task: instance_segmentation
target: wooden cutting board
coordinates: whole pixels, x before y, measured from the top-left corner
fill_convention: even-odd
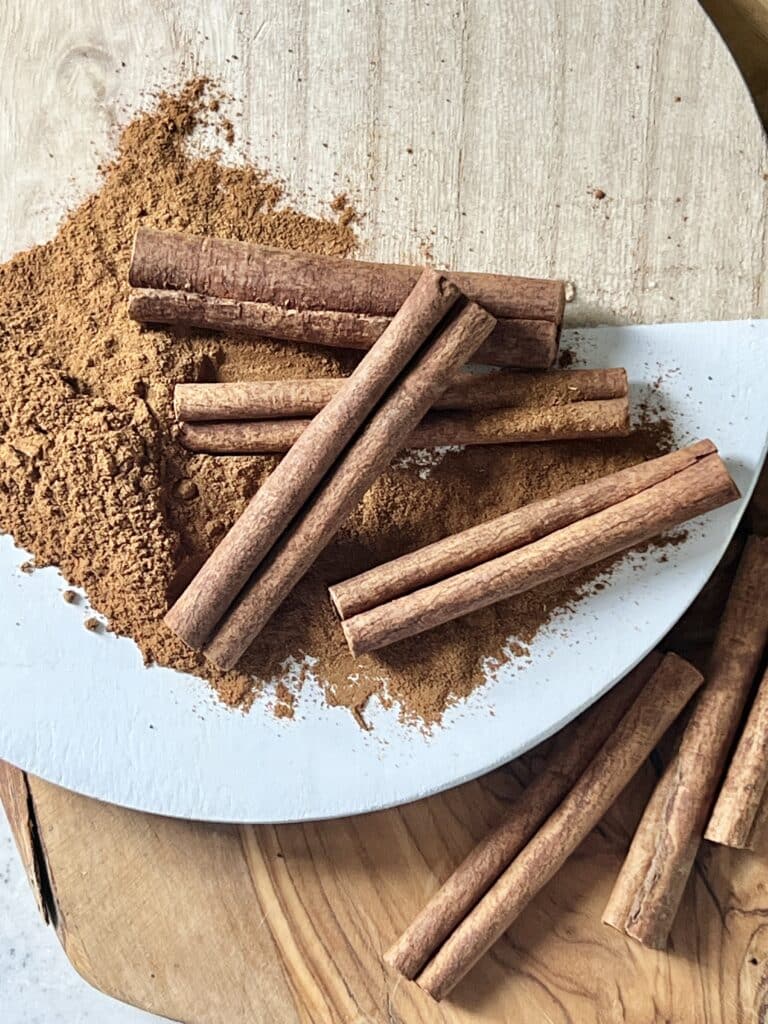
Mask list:
[[[381,967],[381,953],[477,839],[495,825],[542,751],[483,779],[417,804],[360,818],[296,826],[216,827],[152,817],[77,796],[3,765],[0,792],[43,913],[51,920],[75,968],[97,987],[123,1000],[188,1024],[237,1024],[254,1021],[366,1024],[552,1021],[578,1024],[663,1021],[685,1024],[763,1021],[768,1003],[768,837],[754,855],[707,847],[701,853],[666,955],[642,949],[600,925],[600,913],[655,774],[651,764],[494,950],[457,989],[451,1000],[438,1006]],[[730,59],[694,0],[621,4],[628,68],[639,52],[653,61],[657,82],[684,64],[697,76],[680,121],[693,148],[713,117],[729,129],[725,138],[740,179],[729,210],[712,211],[711,220],[696,227],[706,265],[680,265],[667,298],[641,294],[647,263],[666,239],[647,237],[651,249],[620,282],[601,284],[600,306],[644,309],[658,319],[679,319],[680,309],[706,316],[766,315],[764,226],[765,208],[764,152],[748,95],[738,89]],[[712,166],[687,157],[667,116],[648,118],[646,141],[658,158],[637,185],[636,203],[667,210],[682,190],[705,190]],[[538,41],[543,54],[551,44],[561,75],[568,75],[574,56],[599,61],[606,4],[556,5],[558,39]],[[768,79],[760,77],[759,40],[744,25],[768,25],[766,0],[750,0],[738,22],[729,3],[728,26],[760,93]],[[65,74],[97,84],[113,53],[67,25]],[[717,595],[713,592],[675,634],[678,649],[695,652],[707,642]],[[745,209],[754,210],[753,229],[743,237],[739,276],[724,274],[723,232],[729,220],[744,223]],[[126,30],[122,0],[98,11],[99,38],[119,44]],[[28,51],[8,29],[25,5],[11,0],[4,38],[6,64],[47,58]],[[179,51],[195,45],[195,35],[180,2],[163,5]],[[298,2],[285,8],[305,45],[309,5]],[[766,529],[765,497],[753,504],[753,521]],[[375,7],[350,3],[349,8],[364,7],[374,32]],[[247,13],[260,33],[258,3]],[[750,154],[748,175],[740,165],[744,151]],[[598,154],[610,172],[613,153]],[[455,17],[465,17],[465,5],[457,3]],[[577,280],[586,262],[572,267]],[[656,40],[649,54],[650,23]]]

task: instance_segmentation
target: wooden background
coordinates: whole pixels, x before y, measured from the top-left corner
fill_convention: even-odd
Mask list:
[[[138,814],[79,797],[6,766],[0,772],[0,790],[35,892],[74,966],[92,983],[119,998],[189,1024],[236,1024],[247,1021],[384,1024],[544,1021],[576,1024],[667,1021],[677,1024],[763,1022],[768,1014],[768,838],[753,855],[705,846],[699,859],[666,955],[642,949],[599,924],[601,910],[656,773],[650,763],[611,812],[494,950],[440,1007],[382,968],[381,953],[480,835],[493,826],[545,751],[540,750],[485,779],[398,810],[352,819],[295,826],[212,827]],[[678,304],[635,293],[638,277],[599,284],[571,315],[588,319],[592,310],[615,309],[617,317],[675,318],[680,309],[712,315],[765,315],[764,220],[765,216],[764,147],[747,100],[741,96],[725,53],[692,2],[580,5],[582,19],[568,28],[590,62],[602,59],[592,29],[614,9],[637,14],[626,48],[648,46],[642,19],[662,18],[667,29],[662,44],[646,55],[673,76],[681,65],[692,89],[707,88],[674,123],[649,119],[658,136],[653,174],[663,199],[651,214],[656,230],[643,253],[642,279],[649,278],[648,261],[662,268],[674,266],[662,232],[680,181],[707,194],[710,167],[697,147],[703,124],[720,119],[742,143],[723,157],[739,186],[715,220],[699,226],[690,261],[678,267]],[[757,98],[768,104],[767,2],[712,3],[707,5],[721,21]],[[675,634],[677,647],[698,652],[705,645],[722,588],[715,586]],[[17,0],[11,1],[0,43],[5,64],[18,52],[28,23]],[[681,130],[690,146],[690,162],[663,159]],[[4,230],[24,233],[27,208],[15,201]],[[85,91],[91,73],[99,83],[99,53],[83,53]],[[177,16],[176,4],[147,6],[152,18]],[[41,140],[24,136],[21,157],[32,160]],[[20,186],[4,161],[0,193]],[[522,251],[536,261],[536,239],[526,238]],[[765,504],[753,507],[753,522],[765,522]],[[594,267],[610,265],[604,250],[594,255]],[[590,261],[573,268],[578,281]],[[125,34],[115,14],[115,39]],[[23,60],[40,60],[34,49]]]
[[[255,160],[278,175],[310,211],[327,211],[331,197],[345,189],[361,212],[361,253],[385,260],[418,261],[429,251],[438,265],[561,277],[576,282],[576,298],[566,311],[570,323],[723,319],[768,315],[763,261],[768,229],[761,176],[768,172],[765,144],[738,71],[694,0],[514,0],[393,0],[260,0],[247,6],[233,0],[114,0],[108,3],[7,0],[0,11],[0,65],[6,86],[0,93],[0,256],[50,236],[66,204],[96,184],[107,141],[140,97],[195,73],[212,73],[234,97],[232,112],[238,138]]]

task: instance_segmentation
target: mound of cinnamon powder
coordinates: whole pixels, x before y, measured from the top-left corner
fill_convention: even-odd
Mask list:
[[[438,720],[444,708],[482,683],[484,664],[501,663],[521,652],[556,610],[574,601],[596,571],[552,584],[356,662],[348,652],[326,594],[328,583],[529,501],[657,454],[664,441],[664,427],[647,427],[624,440],[483,448],[449,453],[424,473],[418,459],[400,458],[375,485],[337,539],[248,654],[239,672],[220,674],[176,640],[161,622],[165,611],[274,466],[274,458],[191,455],[173,440],[172,390],[179,381],[336,375],[349,371],[357,357],[306,347],[141,329],[126,316],[127,272],[133,233],[141,225],[214,234],[319,253],[346,255],[355,247],[354,218],[343,196],[330,202],[328,218],[307,216],[287,203],[280,185],[256,167],[224,165],[219,156],[190,156],[188,143],[195,130],[206,123],[223,129],[218,99],[206,81],[195,81],[173,95],[160,95],[152,112],[141,114],[121,132],[115,159],[104,167],[101,188],[65,219],[53,241],[12,258],[0,270],[0,527],[34,555],[36,565],[57,564],[69,583],[82,586],[115,632],[133,637],[146,659],[205,677],[225,703],[247,708],[266,683],[278,684],[277,714],[293,715],[294,698],[281,682],[287,662],[311,667],[329,702],[348,706],[359,715],[372,694],[398,704],[405,718],[428,724]]]

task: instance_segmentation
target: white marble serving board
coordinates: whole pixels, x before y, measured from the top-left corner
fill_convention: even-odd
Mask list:
[[[662,401],[681,443],[707,436],[716,442],[742,492],[742,500],[695,521],[683,545],[631,557],[610,575],[609,585],[556,617],[531,646],[530,659],[514,659],[480,690],[448,712],[443,725],[426,736],[374,702],[367,712],[373,731],[364,732],[345,709],[324,707],[312,682],[305,684],[295,721],[277,720],[259,701],[248,715],[219,706],[201,680],[162,668],[146,669],[132,640],[89,633],[82,628],[88,606],[65,604],[60,594],[67,584],[52,567],[25,574],[18,569],[28,556],[3,537],[0,545],[0,757],[65,787],[108,801],[163,814],[218,821],[293,821],[363,812],[415,799],[481,774],[539,742],[596,699],[656,644],[699,592],[731,537],[764,459],[768,434],[768,320],[590,329],[567,333],[563,340],[587,366],[623,365],[628,368],[634,403]]]

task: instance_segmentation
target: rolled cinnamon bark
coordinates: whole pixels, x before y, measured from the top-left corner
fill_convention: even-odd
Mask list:
[[[446,446],[527,443],[539,441],[572,440],[627,436],[630,432],[629,419],[629,400],[625,397],[541,408],[515,408],[458,412],[428,413],[404,442],[409,448],[428,448]],[[286,419],[241,422],[181,423],[178,433],[181,443],[191,451],[215,454],[258,454],[287,452],[313,421],[308,419]]]
[[[416,980],[417,984],[436,999],[443,999],[480,958],[501,936],[533,898],[554,875],[620,794],[701,683],[703,677],[693,666],[675,655],[668,654],[566,797],[486,894],[451,935]]]
[[[136,233],[128,278],[132,287],[171,290],[303,310],[328,310],[390,316],[395,314],[413,288],[421,272],[420,267],[376,263],[269,248],[235,240],[192,235],[141,227]],[[481,305],[495,317],[561,322],[564,308],[564,282],[494,274],[446,272],[441,273],[450,280],[471,300]]]
[[[474,411],[450,411],[429,413],[415,429],[408,441],[409,447],[428,448],[449,445],[478,445],[520,443],[544,441],[590,439],[627,436],[630,432],[629,401],[626,397],[589,401],[543,407],[508,408]]]
[[[156,289],[135,289],[128,298],[128,315],[141,323],[175,325],[219,331],[247,339],[267,338],[328,347],[361,350],[369,349],[391,321],[391,316],[325,309],[299,309],[262,302],[250,302],[204,295],[193,292]],[[560,321],[506,318],[497,320],[497,326],[472,359],[478,363],[526,369],[548,369],[554,362],[558,352]]]
[[[201,647],[268,551],[272,548],[395,378],[403,370],[458,299],[460,290],[436,273],[426,270],[381,338],[360,363],[344,387],[327,404],[252,499],[246,509],[168,613],[165,622],[185,643],[194,648]]]
[[[709,660],[705,685],[694,707],[677,752],[660,779],[631,844],[630,851],[615,884],[602,920],[649,947],[664,948],[701,840],[712,803],[768,634],[768,603],[765,599],[765,580],[768,569],[768,538],[752,538],[748,542],[731,589]]]
[[[560,733],[541,772],[516,799],[502,823],[476,846],[442,886],[399,939],[384,955],[384,960],[409,979],[413,979],[443,942],[473,908],[574,785],[659,665],[663,656],[653,651],[604,697]]]
[[[329,588],[331,599],[341,618],[346,619],[425,586],[510,552],[637,494],[693,465],[702,458],[717,451],[710,440],[702,440],[684,448],[567,490],[555,496],[534,502],[383,564]]]
[[[520,407],[548,407],[576,402],[626,397],[628,393],[627,373],[623,368],[609,368],[521,373],[464,374],[435,402],[436,410],[472,410]],[[346,378],[311,378],[299,379],[213,383],[180,383],[174,388],[174,410],[178,420],[188,422],[241,421],[311,417],[317,414],[345,383]]]
[[[758,815],[768,784],[768,669],[763,676],[737,747],[734,753],[705,833],[705,839],[732,847],[747,849],[752,847]]]
[[[703,457],[688,468],[627,499],[550,534],[521,548],[358,614],[341,622],[351,653],[359,655],[381,648],[583,568],[646,541],[689,519],[718,507],[738,497],[738,491],[719,455],[713,454]]]
[[[269,338],[307,344],[362,350],[369,349],[381,335],[391,320],[390,316],[348,312],[331,309],[298,309],[266,302],[244,301],[234,298],[220,298],[191,291],[143,288],[132,291],[128,301],[128,316],[140,323],[182,325],[234,334],[246,338]]]
[[[475,304],[470,303],[446,326],[390,392],[300,517],[242,593],[205,649],[206,656],[221,669],[231,669],[288,594],[301,579],[375,480],[386,467],[407,436],[491,331],[495,322],[492,316]]]
[[[671,787],[669,783],[662,785],[660,780],[656,785],[644,810],[641,821],[634,835],[602,915],[602,923],[614,928],[623,933],[631,920],[636,898],[655,856],[658,843],[665,838],[667,830],[665,815]],[[668,765],[669,781],[677,774],[676,754]],[[661,947],[666,943],[666,936]]]

